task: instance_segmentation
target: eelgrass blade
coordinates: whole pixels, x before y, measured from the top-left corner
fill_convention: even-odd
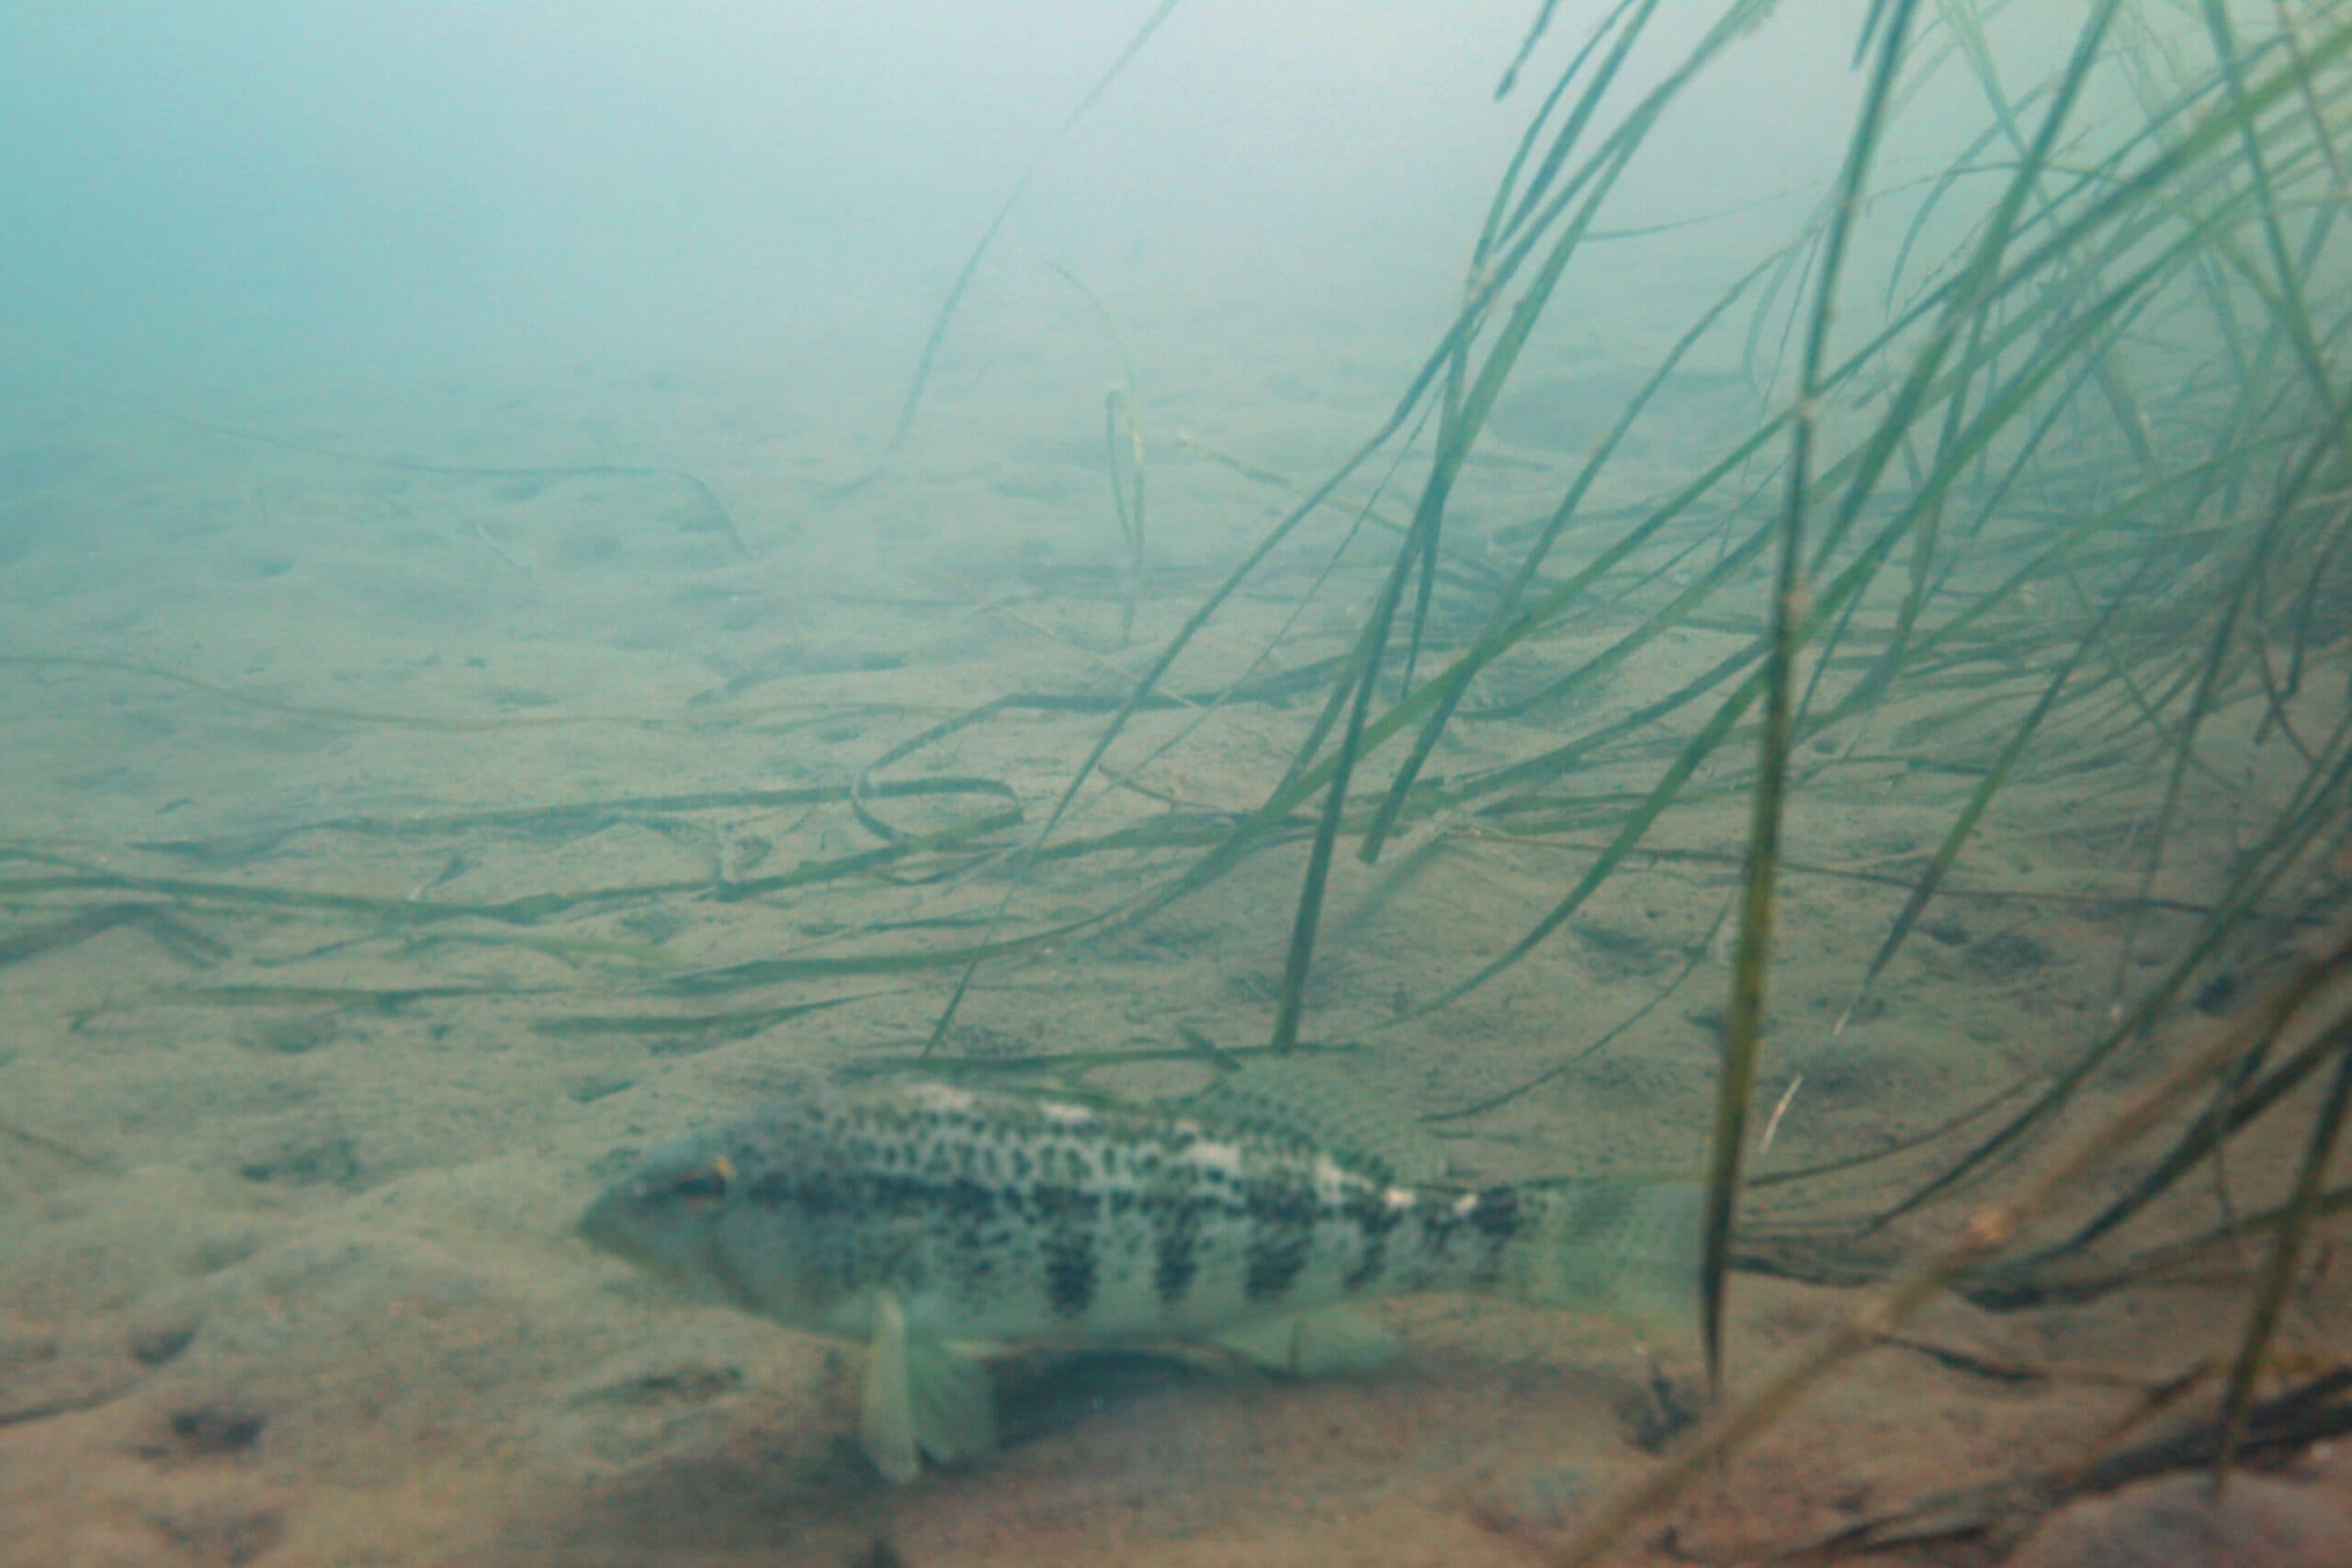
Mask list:
[[[1882,1225],[1945,1193],[2064,1106],[2097,1070],[2170,1009],[2185,991],[2192,976],[2301,859],[2352,784],[2352,712],[2344,716],[2326,752],[2336,760],[2328,769],[2308,773],[2264,840],[2248,851],[2198,931],[2162,978],[2098,1041],[2076,1056],[2031,1103],[1951,1166],[1884,1211],[1873,1225]]]
[[[1875,1346],[1958,1281],[1997,1258],[2024,1226],[2076,1190],[2084,1179],[2127,1151],[2221,1071],[2244,1045],[2234,1031],[2218,1032],[2064,1152],[2049,1159],[2007,1198],[1974,1213],[1950,1242],[1905,1269],[1807,1351],[1785,1364],[1758,1387],[1712,1416],[1670,1458],[1585,1517],[1577,1533],[1554,1560],[1559,1568],[1586,1568],[1728,1457],[1747,1446],[1834,1371]],[[2267,1005],[2269,1011],[2289,1015],[2352,964],[2352,931],[2339,931],[2297,968]]]
[[[2103,637],[2118,610],[2130,601],[2138,576],[2112,599],[2052,676],[2041,696],[2010,736],[1938,847],[1882,943],[1870,960],[1853,998],[1832,1029],[1833,1035],[1842,1032],[1873,982],[1898,951],[1999,790],[2006,784],[2018,761],[2041,727],[2086,651]]]
[[[2225,1401],[2217,1479],[2226,1476],[2243,1439],[2267,1355],[2283,1313],[2323,1190],[2331,1156],[2352,1105],[2352,1012],[2335,1021],[2325,1036],[2337,1057],[2335,1073],[2313,1122],[2290,1199],[2279,1224],[2233,1365]]]
[[[1477,673],[1518,640],[1508,635],[1526,590],[1610,459],[1654,397],[1687,355],[1765,269],[1761,266],[1742,276],[1684,333],[1627,403],[1528,547],[1489,613],[1487,628],[1472,649],[1438,678],[1442,683],[1434,709],[1423,723],[1414,745],[1394,776],[1359,852],[1366,863],[1374,862],[1446,725]],[[1675,517],[1675,511],[1661,509],[1581,567],[1570,585],[1555,593],[1520,624],[1525,625],[1556,613],[1580,586],[1597,581]]]
[[[1044,166],[1049,154],[1081,121],[1174,10],[1181,0],[1162,0],[1107,70],[1102,73],[1032,160],[983,231],[953,281],[922,346],[890,435],[883,450],[866,472],[835,489],[836,495],[858,490],[878,477],[901,448],[917,418],[937,354],[954,317],[995,239]]]
[[[1771,599],[1770,645],[1763,676],[1765,703],[1741,908],[1706,1177],[1700,1303],[1702,1341],[1711,1384],[1720,1389],[1723,1371],[1722,1337],[1736,1201],[1746,1153],[1746,1125],[1754,1087],[1770,958],[1797,654],[1805,621],[1805,517],[1819,396],[1833,310],[1849,240],[1878,142],[1916,0],[1891,0],[1883,17],[1874,10],[1871,24],[1883,23],[1879,52],[1842,171],[1804,358],[1792,436],[1787,505],[1779,527],[1779,557]]]

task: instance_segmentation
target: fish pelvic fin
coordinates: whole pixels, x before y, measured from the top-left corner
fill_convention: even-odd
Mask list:
[[[861,1429],[862,1444],[884,1477],[896,1484],[910,1483],[919,1475],[924,1459],[946,1465],[986,1455],[998,1446],[993,1393],[984,1366],[954,1348],[909,1328],[896,1296],[886,1292],[876,1303],[874,1337],[867,1357]]]

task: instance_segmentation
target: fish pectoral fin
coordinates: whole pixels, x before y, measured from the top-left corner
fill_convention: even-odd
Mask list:
[[[916,1479],[925,1456],[938,1463],[954,1463],[991,1452],[997,1442],[993,1393],[984,1366],[962,1352],[925,1335],[910,1332],[896,1295],[886,1292],[876,1303],[875,1335],[867,1357],[861,1434],[865,1450],[887,1480],[901,1484]]]
[[[1307,1376],[1366,1370],[1385,1364],[1399,1354],[1399,1342],[1381,1322],[1360,1310],[1341,1305],[1293,1315],[1254,1319],[1206,1336],[1207,1341],[1265,1369],[1290,1375]]]

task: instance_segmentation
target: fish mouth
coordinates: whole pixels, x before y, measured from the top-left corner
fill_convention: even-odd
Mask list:
[[[592,1202],[574,1225],[575,1234],[592,1248],[651,1277],[697,1294],[707,1294],[710,1287],[697,1276],[709,1261],[699,1257],[699,1241],[689,1247],[694,1256],[684,1255],[676,1238],[663,1235],[659,1226],[648,1229],[630,1189],[624,1187],[609,1190]]]
[[[575,1234],[593,1248],[640,1267],[646,1267],[650,1260],[648,1249],[628,1223],[625,1196],[616,1190],[600,1195],[583,1213],[574,1225]]]
[[[592,1248],[694,1300],[757,1313],[760,1306],[729,1261],[707,1235],[695,1235],[682,1247],[676,1239],[647,1235],[638,1222],[630,1191],[623,1189],[608,1191],[593,1202],[574,1224],[575,1234]]]

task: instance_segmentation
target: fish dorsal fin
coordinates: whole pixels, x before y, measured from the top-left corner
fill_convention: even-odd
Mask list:
[[[1260,1058],[1218,1077],[1187,1102],[1187,1110],[1238,1130],[1312,1145],[1366,1175],[1406,1185],[1428,1184],[1443,1179],[1447,1163],[1443,1149],[1407,1110],[1352,1083],[1329,1066],[1291,1059]]]

